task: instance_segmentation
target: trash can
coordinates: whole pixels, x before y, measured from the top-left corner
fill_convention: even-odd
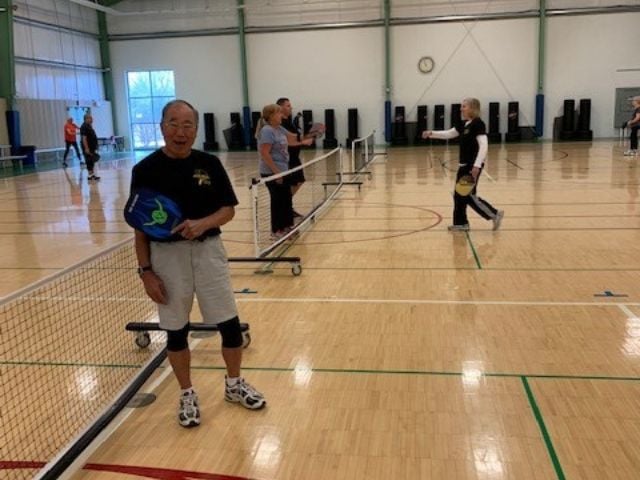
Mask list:
[[[26,156],[22,161],[23,166],[35,166],[36,161],[36,157],[35,153],[36,147],[34,146],[23,145],[17,148],[18,152],[17,155]]]

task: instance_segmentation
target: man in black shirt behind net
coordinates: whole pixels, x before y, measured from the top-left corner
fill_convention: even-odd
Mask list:
[[[249,409],[261,409],[267,404],[264,396],[241,378],[242,334],[229,273],[227,257],[220,235],[220,227],[233,219],[238,202],[226,172],[217,157],[192,149],[197,133],[198,113],[188,102],[174,99],[163,108],[161,127],[166,145],[145,158],[133,168],[131,190],[148,189],[167,196],[177,202],[185,220],[174,229],[174,235],[166,241],[152,241],[141,231],[135,230],[135,244],[140,276],[147,294],[157,304],[160,326],[167,331],[167,343],[168,357],[182,391],[180,396],[178,421],[184,428],[200,425],[200,415],[197,396],[192,385],[190,373],[190,352],[188,343],[189,317],[195,292],[204,323],[217,324],[222,338],[222,353],[227,369],[225,380],[225,400],[238,403]]]
[[[99,156],[97,152],[98,146],[98,139],[95,131],[92,126],[93,118],[91,114],[84,114],[84,121],[80,129],[82,148],[88,172],[88,181],[96,181],[101,179],[94,172],[95,163],[99,160]]]
[[[294,117],[292,114],[292,105],[288,98],[283,97],[278,99],[276,103],[282,108],[283,117],[281,125],[288,131],[297,135],[299,141],[303,140],[304,136],[304,131],[302,123],[302,118],[300,114]],[[294,196],[302,186],[306,179],[305,178],[303,168],[290,174],[287,178],[288,182],[291,187],[292,196]],[[288,146],[289,158],[289,168],[292,169],[301,165],[300,153],[301,151],[301,146]],[[302,218],[302,215],[294,210],[293,213],[294,221]]]

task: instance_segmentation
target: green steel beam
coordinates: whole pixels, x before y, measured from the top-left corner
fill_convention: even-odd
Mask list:
[[[546,48],[546,0],[540,0],[539,28],[538,37],[538,93],[540,94],[544,93],[545,60]]]
[[[240,45],[241,64],[243,93],[243,106],[249,106],[249,93],[248,80],[247,57],[246,47],[245,28],[244,0],[237,0],[238,12],[239,37]]]
[[[106,13],[97,11],[99,31],[99,42],[101,58],[103,82],[106,100],[110,101],[114,131],[118,131],[117,126],[115,102],[115,96],[112,71],[111,69],[110,52],[108,36],[108,31],[106,17]]]
[[[6,99],[8,111],[13,109],[15,95],[15,66],[13,40],[13,9],[12,0],[0,0],[0,96]]]
[[[390,35],[390,13],[391,9],[390,0],[384,0],[384,14],[385,36],[385,92],[387,101],[391,100],[391,44]]]

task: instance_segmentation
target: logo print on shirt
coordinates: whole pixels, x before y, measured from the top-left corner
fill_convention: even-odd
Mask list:
[[[199,169],[196,169],[194,173],[193,178],[197,180],[198,187],[199,186],[210,186],[211,184],[211,180],[207,172],[203,170]]]

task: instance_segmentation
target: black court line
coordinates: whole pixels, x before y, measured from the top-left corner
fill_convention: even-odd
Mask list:
[[[367,271],[374,271],[378,270],[383,271],[453,271],[462,270],[477,271],[478,267],[365,267],[315,267],[305,262],[305,271],[312,270],[316,270],[321,271],[325,270],[334,271],[354,271],[358,270]],[[631,268],[627,267],[621,268],[541,268],[521,267],[517,268],[507,267],[491,267],[483,266],[482,271],[520,272],[615,272],[619,273],[632,272],[640,272],[640,266],[636,268]]]
[[[518,203],[501,203],[501,205],[508,206],[526,206],[530,207],[547,206],[572,206],[576,205],[580,206],[599,205],[640,205],[640,202],[596,202],[585,199],[584,201],[558,202]],[[352,209],[379,208],[388,204],[363,204],[355,206],[354,204],[345,201],[346,205],[336,205],[331,209]],[[451,202],[446,204],[412,205],[393,205],[394,207],[417,208],[449,207],[450,208],[453,206]],[[584,193],[576,191],[575,193],[581,195]],[[14,210],[6,210],[10,212]],[[423,190],[416,190],[419,192]]]
[[[510,164],[522,170],[524,170],[525,169],[516,163],[507,158],[506,161]]]

